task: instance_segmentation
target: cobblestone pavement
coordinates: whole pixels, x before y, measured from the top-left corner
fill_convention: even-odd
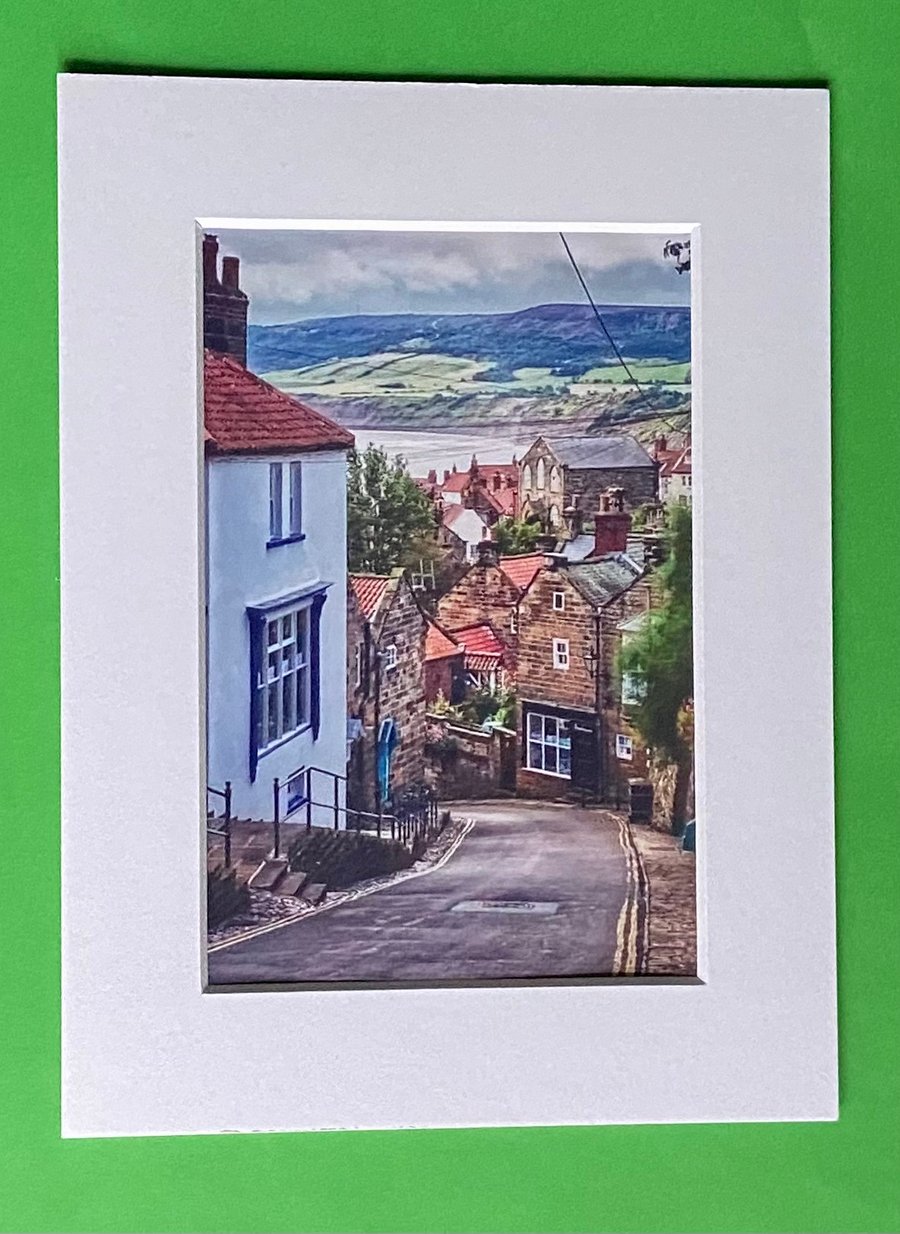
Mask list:
[[[695,976],[697,967],[695,854],[681,851],[680,841],[671,835],[643,826],[632,826],[631,831],[632,839],[640,855],[649,886],[648,947],[643,970],[647,975],[668,976]]]

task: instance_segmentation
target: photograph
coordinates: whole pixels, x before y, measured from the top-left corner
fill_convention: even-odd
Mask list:
[[[208,987],[526,982],[651,976],[691,980],[697,972],[695,780],[692,525],[691,235],[567,226],[319,226],[219,228],[198,233],[198,288],[202,289],[203,557],[205,565],[205,725]]]

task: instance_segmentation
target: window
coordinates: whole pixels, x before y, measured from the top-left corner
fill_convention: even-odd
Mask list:
[[[553,639],[553,669],[568,670],[570,661],[569,652],[569,641],[565,639]]]
[[[281,539],[282,517],[282,500],[283,474],[282,463],[272,463],[269,467],[269,540],[273,541]]]
[[[363,673],[364,649],[363,643],[359,642],[356,646],[355,653],[355,686],[358,690],[362,685]]]
[[[617,758],[623,761],[633,761],[633,742],[631,737],[623,734],[616,734],[616,754]]]
[[[562,489],[561,474],[557,465],[552,465],[550,472],[550,488],[551,492],[561,492]]]
[[[396,645],[392,644],[386,646],[382,654],[382,659],[383,665],[386,670],[391,670],[395,668],[398,662],[398,654]]]
[[[522,485],[524,490],[530,490],[532,487],[532,470],[530,464],[525,464],[523,468],[522,477]]]
[[[302,529],[302,463],[294,461],[288,465],[290,494],[289,509],[289,531],[291,536],[300,536]]]
[[[538,490],[544,490],[546,485],[545,472],[545,464],[543,458],[540,458],[537,463],[536,474],[536,486]]]
[[[261,625],[262,645],[256,682],[257,700],[257,749],[262,750],[309,724],[310,696],[309,659],[309,607],[305,607],[267,617]]]
[[[624,706],[637,706],[643,701],[646,690],[646,685],[642,674],[635,672],[622,672],[621,689],[621,701]]]
[[[569,778],[571,772],[571,742],[569,721],[537,712],[529,712],[527,718],[526,764],[528,769]]]
[[[307,797],[307,782],[308,776],[305,768],[300,768],[286,783],[286,817],[293,813],[306,803]]]
[[[559,507],[554,504],[550,506],[549,513],[549,518],[550,526],[555,528],[560,526],[561,519]]]
[[[510,611],[510,616],[509,627],[510,633],[514,635],[518,633],[518,612],[516,608],[512,608]]]
[[[554,611],[565,611],[565,593],[562,591],[554,591],[553,593],[552,606]]]
[[[274,462],[269,465],[269,544],[275,544],[302,537],[302,463],[298,461],[287,462]]]

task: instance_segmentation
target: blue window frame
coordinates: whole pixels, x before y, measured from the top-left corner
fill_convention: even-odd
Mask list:
[[[313,741],[318,740],[321,717],[320,680],[320,640],[321,614],[329,584],[321,584],[248,609],[250,632],[250,722],[249,765],[251,783],[255,780],[259,758],[302,731],[311,729]]]

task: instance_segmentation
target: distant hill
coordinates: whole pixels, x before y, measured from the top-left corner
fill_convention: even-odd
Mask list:
[[[477,381],[504,383],[516,380],[515,374],[521,369],[546,369],[551,376],[575,379],[589,370],[617,362],[588,304],[547,304],[503,314],[374,314],[318,318],[283,324],[250,326],[248,364],[257,373],[282,372],[377,354],[394,353],[435,355],[478,361]],[[625,358],[682,365],[690,361],[690,309],[686,306],[647,306],[599,305],[611,335]]]

